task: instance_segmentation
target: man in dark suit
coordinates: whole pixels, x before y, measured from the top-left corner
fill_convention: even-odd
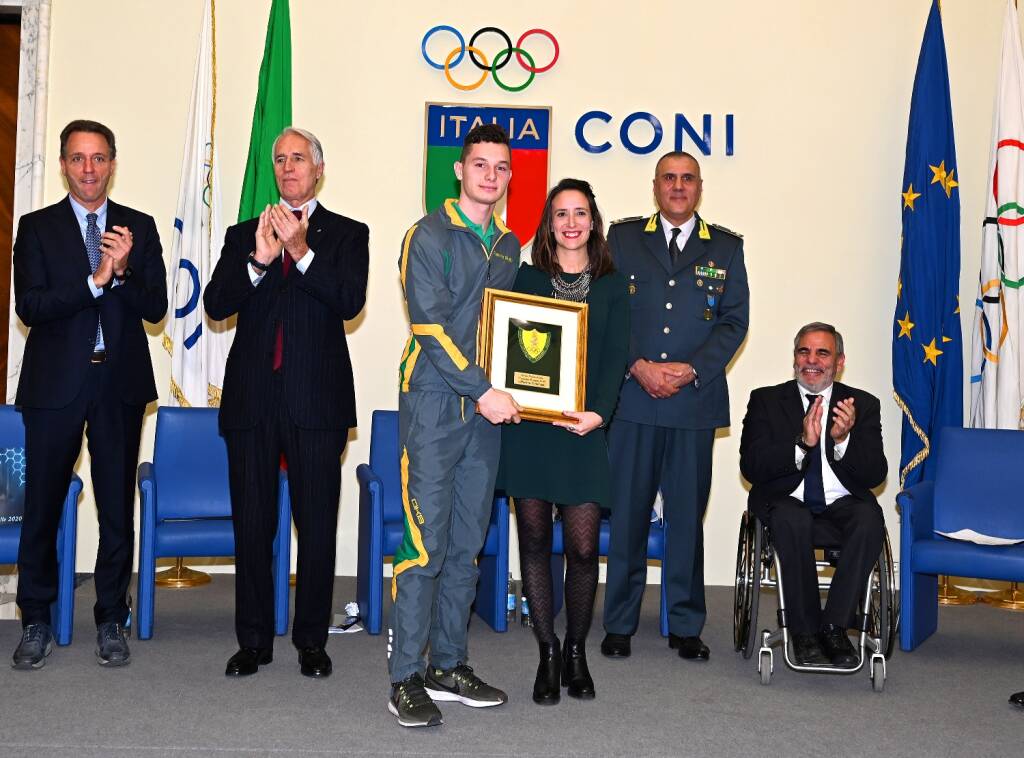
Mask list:
[[[831,325],[815,322],[801,328],[794,341],[794,380],[779,385],[757,389],[751,393],[740,445],[741,471],[752,486],[748,506],[769,529],[782,566],[787,620],[797,662],[806,665],[856,665],[858,658],[847,634],[868,576],[878,558],[884,536],[883,514],[871,489],[884,481],[888,470],[882,443],[879,399],[833,380],[846,363],[842,337]],[[841,537],[841,554],[823,612],[821,608],[812,538],[814,526],[822,522]]]
[[[227,443],[236,553],[236,632],[240,648],[227,662],[227,676],[247,676],[272,660],[274,621],[271,566],[273,541],[277,527],[277,482],[281,455],[286,458],[293,515],[298,535],[297,579],[292,641],[298,649],[301,673],[313,677],[328,677],[333,667],[325,650],[331,613],[340,482],[340,458],[346,445],[348,430],[356,425],[354,390],[344,322],[356,317],[364,305],[368,271],[368,226],[327,210],[314,196],[324,169],[322,146],[313,134],[290,126],[274,141],[274,172],[282,202],[227,230],[224,247],[204,296],[205,311],[216,321],[237,314],[237,330],[226,364],[219,423]]]
[[[119,666],[131,661],[124,628],[128,616],[127,591],[132,570],[134,539],[134,481],[144,409],[157,395],[144,322],[159,323],[167,309],[166,275],[158,233],[152,217],[109,200],[106,189],[115,169],[116,147],[112,130],[94,121],[74,120],[60,134],[60,164],[70,192],[62,201],[21,217],[14,249],[15,311],[29,329],[15,402],[22,408],[26,437],[27,474],[24,517],[18,558],[19,578],[17,601],[22,613],[23,635],[12,660],[15,669],[41,668],[52,647],[49,606],[57,594],[56,537],[63,501],[86,429],[99,524],[99,545],[95,568],[96,602],[93,613],[98,630],[97,657],[100,665]]]
[[[653,187],[659,211],[650,217],[630,219],[613,224],[608,237],[617,269],[628,279],[631,309],[629,369],[609,433],[609,453],[612,464],[612,503],[602,653],[609,657],[627,657],[637,625],[646,578],[647,544],[651,509],[659,489],[663,497],[666,531],[664,570],[671,645],[683,659],[707,661],[710,651],[700,638],[706,615],[703,573],[703,517],[709,496],[715,429],[729,425],[729,405],[725,371],[743,340],[748,326],[749,298],[741,237],[725,228],[706,223],[695,211],[701,196],[702,181],[697,160],[684,152],[671,152],[657,162]]]

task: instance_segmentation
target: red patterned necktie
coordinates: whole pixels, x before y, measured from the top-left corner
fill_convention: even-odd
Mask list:
[[[278,318],[276,329],[273,362],[273,370],[276,371],[280,370],[283,364],[283,341],[284,337],[283,326],[283,318]],[[293,262],[291,256],[285,249],[282,254],[282,269],[284,277],[288,278]],[[294,216],[301,221],[302,215],[302,210],[291,210]]]

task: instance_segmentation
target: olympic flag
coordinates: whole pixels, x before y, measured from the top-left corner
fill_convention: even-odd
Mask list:
[[[202,291],[208,282],[223,242],[222,206],[214,137],[216,94],[213,62],[215,50],[213,6],[211,0],[206,0],[190,105],[173,236],[172,255],[168,286],[173,310],[165,328],[163,343],[172,358],[171,403],[180,406],[218,406],[225,363],[233,332],[225,322],[215,322],[206,318],[201,302]]]
[[[292,124],[292,84],[289,0],[273,0],[269,16],[264,53],[261,65],[248,154],[239,207],[238,222],[257,217],[267,204],[275,204],[280,200],[273,171],[273,142],[283,129]]]
[[[1024,281],[1024,178],[1024,106],[1021,89],[1024,85],[1024,63],[1016,10],[1012,1],[1008,0],[1004,21],[1000,71],[994,117],[978,296],[975,305],[971,382],[971,426],[977,428],[1024,429],[1022,414],[1024,359],[1024,313],[1021,301],[1021,286]]]

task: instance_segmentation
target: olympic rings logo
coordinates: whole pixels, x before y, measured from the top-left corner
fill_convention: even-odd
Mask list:
[[[508,34],[500,28],[491,26],[480,28],[471,37],[468,44],[460,31],[449,25],[437,25],[427,31],[421,42],[422,57],[431,67],[443,71],[447,80],[453,87],[465,91],[471,91],[479,88],[490,74],[498,86],[509,92],[518,92],[527,88],[533,81],[536,75],[550,70],[558,60],[560,52],[558,43],[554,36],[546,30],[538,28],[528,30],[522,34],[514,45]],[[534,34],[547,38],[553,47],[553,57],[545,66],[537,66],[534,58],[523,46],[525,41]],[[459,44],[447,54],[442,64],[432,59],[427,52],[428,43],[434,35],[446,32],[453,35]],[[478,79],[467,84],[456,81],[451,70],[461,63],[467,53],[470,60],[475,67],[483,72]],[[513,54],[521,68],[529,74],[526,80],[520,85],[511,85],[502,81],[498,73],[512,60]],[[475,43],[487,33],[500,36],[506,47],[496,54],[492,62],[488,62],[487,57]]]

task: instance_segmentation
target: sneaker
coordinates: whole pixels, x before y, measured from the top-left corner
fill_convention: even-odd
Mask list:
[[[28,670],[41,668],[45,663],[45,659],[52,653],[52,633],[49,625],[44,623],[37,623],[24,626],[21,639],[13,655],[12,662],[12,667],[21,670]]]
[[[456,701],[472,707],[488,707],[500,705],[508,701],[506,693],[483,682],[473,671],[472,667],[461,663],[446,671],[435,667],[428,667],[425,684],[426,691],[433,699],[441,701]]]
[[[124,625],[116,622],[105,622],[98,625],[97,630],[97,642],[96,657],[100,665],[113,667],[127,665],[130,661],[130,653],[127,642]]]
[[[442,714],[424,688],[423,679],[419,673],[414,673],[401,682],[392,684],[392,689],[388,704],[389,711],[396,716],[399,724],[405,727],[413,727],[434,726],[443,724]]]

